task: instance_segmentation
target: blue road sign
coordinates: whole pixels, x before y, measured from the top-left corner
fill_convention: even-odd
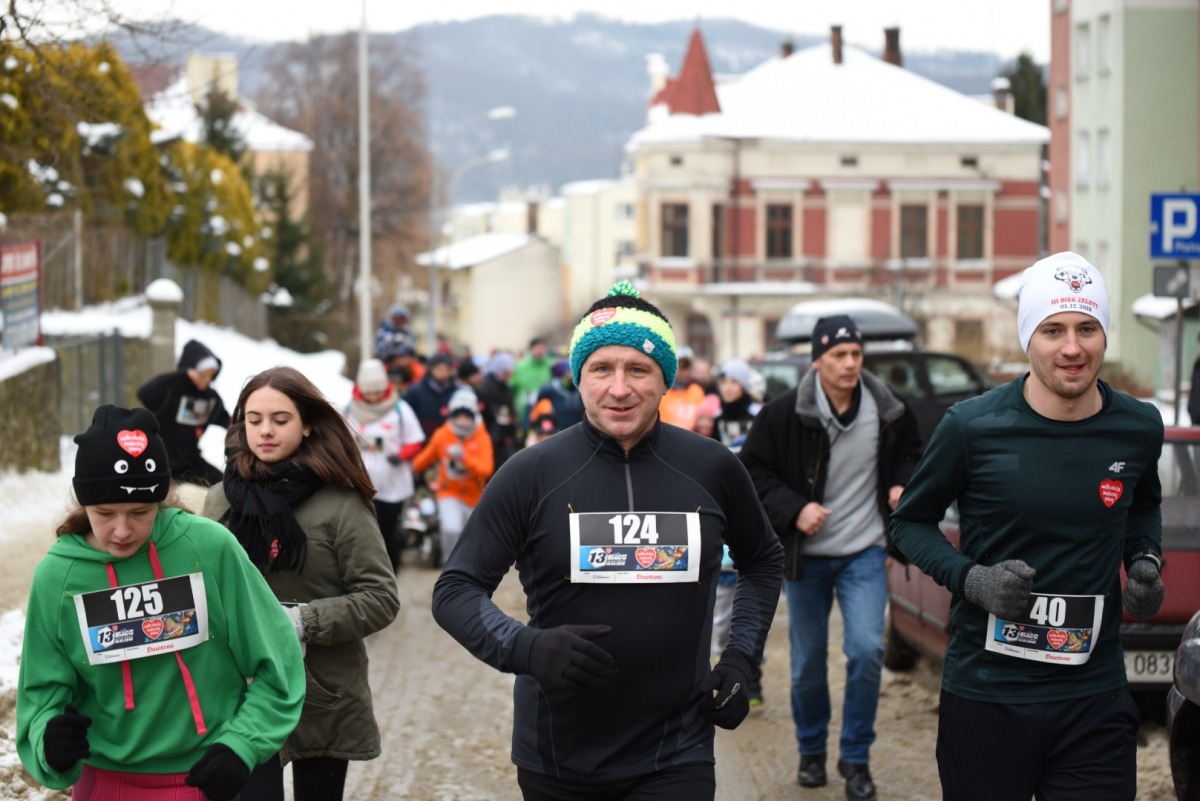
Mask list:
[[[1200,194],[1152,194],[1150,200],[1150,258],[1200,259]]]

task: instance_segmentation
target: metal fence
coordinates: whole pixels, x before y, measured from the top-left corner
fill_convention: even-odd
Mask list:
[[[204,281],[217,281],[219,296],[216,324],[235,328],[250,337],[261,338],[268,336],[268,310],[257,297],[250,296],[228,276],[204,275],[201,270],[177,266],[167,256],[166,237],[141,237],[124,224],[88,218],[72,211],[10,215],[5,242],[39,241],[41,245],[41,308],[72,310],[142,292],[155,279],[168,278],[180,285],[184,294],[181,315],[195,321]]]
[[[45,344],[57,352],[59,414],[64,432],[82,432],[88,427],[93,410],[104,403],[125,404],[127,400],[128,358],[123,338],[117,332],[84,337],[45,337]]]

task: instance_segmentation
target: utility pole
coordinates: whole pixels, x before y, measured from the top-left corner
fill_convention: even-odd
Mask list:
[[[360,348],[360,361],[372,356],[371,330],[371,232],[369,126],[369,71],[366,12],[367,0],[362,0],[362,16],[359,35],[358,61],[359,71],[359,234],[360,256],[358,287]]]

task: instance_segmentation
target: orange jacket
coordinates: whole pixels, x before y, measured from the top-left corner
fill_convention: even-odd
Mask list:
[[[460,440],[447,422],[435,430],[423,449],[412,461],[413,471],[424,472],[436,462],[439,466],[436,493],[438,498],[452,497],[472,507],[476,506],[486,483],[494,471],[494,458],[492,442],[485,426],[481,422],[466,440]],[[461,462],[466,475],[451,476],[449,448],[456,444],[462,445],[463,451]]]
[[[699,407],[704,399],[705,393],[702,387],[697,383],[691,383],[685,388],[681,389],[673,387],[665,394],[660,403],[659,412],[662,422],[678,426],[689,430],[693,428]]]

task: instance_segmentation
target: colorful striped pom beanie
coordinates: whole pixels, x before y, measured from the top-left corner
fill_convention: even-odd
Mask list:
[[[654,359],[662,370],[667,388],[673,385],[677,368],[677,361],[675,337],[667,319],[657,307],[640,297],[637,289],[629,281],[621,281],[610,288],[607,296],[595,302],[588,310],[574,329],[570,346],[570,365],[575,385],[579,386],[583,364],[596,349],[609,345],[624,345],[639,350]]]

